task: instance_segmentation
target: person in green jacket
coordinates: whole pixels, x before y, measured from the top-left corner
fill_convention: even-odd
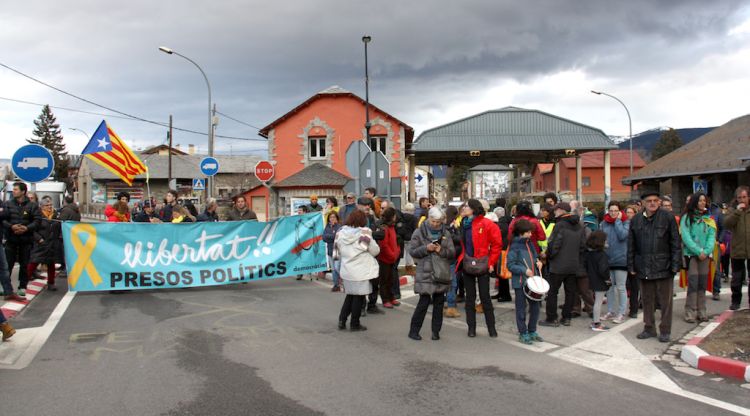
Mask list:
[[[708,321],[705,301],[710,263],[716,241],[716,224],[707,211],[708,202],[705,193],[696,193],[691,196],[680,221],[680,229],[682,241],[683,253],[687,267],[687,276],[688,282],[685,306],[685,321],[689,323],[695,323],[696,319],[702,321]]]

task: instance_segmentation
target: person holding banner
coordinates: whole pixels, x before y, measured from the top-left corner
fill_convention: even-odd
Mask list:
[[[244,195],[238,195],[234,201],[234,205],[227,214],[226,221],[241,221],[246,220],[257,221],[257,216],[255,212],[248,207]]]
[[[55,263],[62,263],[61,234],[61,223],[58,219],[57,213],[53,207],[51,198],[48,196],[42,197],[41,206],[42,218],[37,229],[34,233],[34,243],[27,268],[27,272],[30,276],[39,264],[43,264],[47,266],[47,289],[51,291],[56,291],[55,280]]]
[[[5,252],[8,265],[8,270],[12,270],[15,263],[19,262],[19,288],[17,294],[20,298],[24,296],[29,278],[27,271],[29,259],[33,244],[33,234],[39,226],[41,215],[38,205],[30,200],[27,196],[27,185],[23,182],[14,182],[12,190],[12,198],[4,203],[5,218],[2,222],[6,240],[5,247]]]
[[[346,329],[346,322],[351,314],[350,331],[362,331],[368,329],[359,322],[366,296],[372,292],[371,279],[377,279],[379,267],[376,257],[380,252],[380,248],[373,238],[371,229],[367,227],[367,218],[364,212],[357,210],[349,215],[346,222],[336,235],[334,243],[334,260],[337,256],[341,262],[340,274],[346,294],[345,300],[340,311],[338,328],[342,330]]]

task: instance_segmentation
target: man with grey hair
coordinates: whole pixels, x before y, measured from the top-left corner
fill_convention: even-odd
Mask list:
[[[219,222],[219,217],[217,213],[218,204],[215,198],[209,198],[206,203],[206,207],[204,212],[197,216],[197,222]]]
[[[345,195],[344,207],[343,205],[339,211],[340,223],[344,224],[349,214],[353,213],[357,208],[356,203],[357,197],[354,193],[350,192]]]

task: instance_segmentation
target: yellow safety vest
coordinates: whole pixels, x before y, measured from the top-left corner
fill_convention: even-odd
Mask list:
[[[548,245],[548,242],[554,228],[555,224],[554,222],[550,222],[546,227],[544,221],[541,220],[539,221],[544,231],[546,236],[546,240],[544,241],[538,241],[539,248],[543,251],[545,251]]]

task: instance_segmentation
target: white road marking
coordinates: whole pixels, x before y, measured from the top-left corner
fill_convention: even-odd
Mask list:
[[[69,291],[64,295],[47,320],[41,327],[20,329],[12,339],[6,342],[0,343],[0,368],[7,369],[23,369],[29,365],[44,345],[70,305],[77,292]]]

